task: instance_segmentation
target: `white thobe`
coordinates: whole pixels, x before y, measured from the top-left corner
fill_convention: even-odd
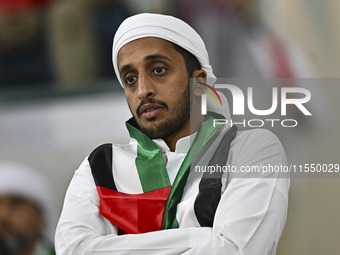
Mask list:
[[[133,254],[140,255],[193,254],[258,255],[275,254],[277,245],[285,225],[287,213],[288,201],[289,179],[280,173],[270,174],[263,174],[263,178],[246,178],[247,173],[237,174],[231,172],[227,178],[222,178],[222,195],[215,215],[213,227],[200,227],[194,213],[193,204],[197,195],[199,179],[195,178],[190,174],[180,203],[178,204],[176,218],[179,224],[179,228],[139,234],[118,235],[117,227],[99,214],[99,198],[88,161],[86,158],[75,173],[67,191],[61,216],[57,227],[55,243],[57,255],[76,255]],[[278,166],[287,164],[285,153],[277,137],[268,131],[259,129],[250,131],[240,131],[231,144],[227,165],[232,165],[238,169],[242,166],[254,166],[267,165]],[[132,139],[128,145],[113,145],[113,174],[118,191],[134,194],[143,193],[137,179],[132,173],[134,162],[127,162],[124,157],[126,150],[136,151],[136,141]],[[190,138],[186,137],[178,140],[175,152],[171,152],[164,142],[158,139],[154,142],[161,148],[171,182],[171,184],[190,146]],[[127,171],[123,173],[117,173],[117,164],[126,166]]]

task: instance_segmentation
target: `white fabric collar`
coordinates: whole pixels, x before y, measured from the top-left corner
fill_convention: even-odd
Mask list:
[[[190,135],[182,138],[177,141],[176,146],[174,153],[179,154],[188,152],[191,145],[194,140],[197,133],[197,132],[195,133]],[[153,139],[153,143],[154,141],[159,148],[160,148],[162,153],[165,153],[166,151],[170,151],[170,149],[167,145],[163,139],[157,138],[159,139]]]

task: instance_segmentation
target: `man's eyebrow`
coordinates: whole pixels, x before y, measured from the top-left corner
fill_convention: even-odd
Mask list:
[[[174,62],[166,56],[162,54],[157,53],[155,54],[149,55],[144,58],[145,61],[150,61],[156,59],[163,59],[167,60],[171,62]],[[127,70],[133,67],[129,64],[124,66],[119,70],[120,74],[121,74]]]
[[[172,62],[173,61],[166,56],[162,54],[156,53],[157,54],[153,54],[145,57],[144,60],[146,61],[150,61],[156,59],[160,59],[158,58],[163,59],[164,59]]]
[[[131,65],[126,65],[124,66],[119,70],[120,74],[121,74],[127,70],[131,68]]]

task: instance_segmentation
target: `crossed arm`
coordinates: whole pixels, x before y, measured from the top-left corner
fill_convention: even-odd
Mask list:
[[[85,160],[76,172],[71,182],[66,195],[63,210],[56,230],[56,250],[58,255],[102,255],[107,254],[152,255],[183,254],[187,255],[198,254],[224,254],[228,255],[245,254],[258,255],[275,254],[277,245],[285,224],[288,202],[287,198],[289,186],[289,178],[231,178],[227,188],[223,193],[215,216],[213,228],[203,227],[194,227],[173,229],[133,235],[118,235],[116,227],[99,214],[99,198],[87,160]],[[235,157],[234,165],[278,164],[286,164],[285,156],[281,146],[276,137],[269,133],[260,131],[250,134],[246,132],[247,138],[236,137],[234,143],[243,148],[234,148],[230,155],[232,161]],[[253,145],[255,140],[257,145],[255,151]]]

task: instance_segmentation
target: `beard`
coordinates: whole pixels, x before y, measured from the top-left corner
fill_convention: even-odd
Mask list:
[[[159,123],[156,127],[152,128],[148,128],[139,124],[137,117],[132,112],[130,107],[130,110],[135,120],[139,126],[141,131],[147,136],[151,139],[162,138],[166,137],[176,132],[182,128],[187,122],[190,118],[191,107],[190,98],[190,82],[188,82],[186,90],[182,94],[174,104],[174,115],[171,117]],[[155,100],[151,98],[142,101],[136,110],[136,114],[139,115],[139,110],[143,105],[148,103],[162,105],[165,109],[169,109],[166,103],[159,100]],[[147,120],[151,122],[156,121],[156,118],[152,118]]]
[[[18,233],[14,234],[12,230],[10,238],[9,236],[5,237],[1,235],[0,236],[0,254],[3,255],[10,255],[19,254],[23,252],[28,246],[35,242],[39,238],[33,234],[25,234],[27,235],[22,234],[18,234]]]

